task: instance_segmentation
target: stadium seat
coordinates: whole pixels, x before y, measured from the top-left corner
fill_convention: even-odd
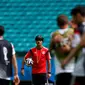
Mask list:
[[[7,39],[12,42],[13,42],[13,43],[15,47],[16,51],[21,51],[19,52],[26,51],[32,47],[36,45],[35,44],[34,37],[39,34],[41,34],[45,39],[44,44],[47,48],[49,44],[50,36],[51,32],[56,31],[54,30],[58,29],[57,25],[56,24],[56,17],[60,14],[65,14],[70,18],[68,19],[72,18],[70,16],[70,11],[74,6],[80,4],[84,4],[85,6],[85,2],[84,0],[80,1],[82,0],[68,0],[70,1],[64,0],[60,0],[62,1],[56,0],[4,0],[0,1],[0,25],[3,25],[5,28],[6,32],[7,33],[3,36]]]

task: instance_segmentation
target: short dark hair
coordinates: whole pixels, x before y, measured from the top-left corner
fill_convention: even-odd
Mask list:
[[[64,26],[66,24],[68,24],[68,17],[64,15],[59,15],[56,20],[59,27]]]
[[[84,18],[85,14],[85,5],[77,5],[76,7],[71,10],[71,15],[75,15],[74,16],[78,14],[76,13],[80,13],[82,17],[83,16]]]
[[[0,26],[0,36],[3,36],[4,32],[4,27],[2,26]]]
[[[41,40],[39,41],[44,41],[44,39],[41,35],[37,35],[35,38],[35,41]]]

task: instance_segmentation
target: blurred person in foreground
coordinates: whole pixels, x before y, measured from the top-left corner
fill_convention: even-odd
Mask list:
[[[0,85],[9,85],[11,81],[12,73],[12,64],[14,68],[14,81],[15,85],[19,85],[20,80],[19,79],[18,75],[18,71],[16,57],[14,48],[13,44],[9,42],[6,40],[5,41],[3,37],[4,33],[4,27],[2,26],[0,26]]]
[[[74,69],[73,76],[76,77],[75,82],[71,85],[85,85],[85,6],[81,5],[80,6],[76,6],[76,7],[72,9],[71,14],[75,23],[76,23],[78,27],[77,28],[78,32],[79,30],[80,36],[80,41],[76,46],[77,40],[76,42],[76,38],[74,39],[75,45],[73,48],[73,49],[67,57],[68,58],[64,59],[64,61],[62,63],[62,67],[64,67],[74,58],[72,57],[76,57],[77,55],[78,58]]]
[[[53,56],[57,56],[55,57],[55,61],[56,65],[55,63],[56,67],[56,85],[69,85],[72,77],[71,73],[73,72],[74,66],[74,59],[72,59],[64,69],[61,67],[61,62],[64,60],[71,50],[71,45],[73,37],[74,31],[72,28],[69,28],[69,24],[67,16],[63,15],[59,15],[57,18],[57,23],[59,27],[60,28],[56,31],[52,33],[52,36],[50,44],[50,51]]]
[[[50,58],[51,60],[50,54],[48,49],[42,45],[44,38],[40,35],[39,35],[35,37],[36,47],[33,48],[29,50],[27,54],[26,54],[22,63],[21,73],[24,75],[24,66],[26,59],[31,57],[33,61],[32,66],[32,79],[33,85],[45,85],[46,81],[47,83],[47,78],[51,77],[51,67]],[[46,64],[47,63],[48,70],[47,71]]]

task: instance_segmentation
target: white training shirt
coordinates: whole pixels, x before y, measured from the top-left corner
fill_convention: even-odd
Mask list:
[[[78,57],[77,62],[76,62],[73,74],[73,76],[77,76],[82,77],[80,76],[85,76],[84,61],[85,63],[85,48],[82,48],[82,50]],[[77,43],[81,42],[76,40],[78,40],[78,38],[77,38],[74,40],[75,44],[75,48],[78,44]],[[85,25],[85,21],[84,23],[81,23]],[[85,28],[85,27],[84,26],[84,28]],[[85,29],[84,30],[85,32]]]
[[[61,64],[59,60],[57,59],[56,54],[54,58],[55,66],[55,70],[56,68],[55,74],[66,73],[72,73],[74,70],[74,66],[75,62],[74,57],[65,67],[65,69],[63,69],[61,68]],[[60,29],[58,30],[61,34],[65,34],[63,33],[65,32],[70,29],[68,28],[64,29]]]

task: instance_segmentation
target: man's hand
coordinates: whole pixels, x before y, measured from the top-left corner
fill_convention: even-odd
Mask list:
[[[66,59],[61,62],[61,66],[64,70],[67,63],[68,63],[67,59]]]
[[[62,36],[60,35],[55,35],[57,36],[53,37],[52,41],[55,43],[60,43],[62,39]]]
[[[48,73],[47,76],[47,78],[50,78],[51,77],[51,73]]]
[[[21,69],[21,73],[24,77],[24,69]]]
[[[85,47],[85,40],[82,40],[80,43],[81,46],[84,47]]]
[[[15,75],[14,77],[14,81],[12,81],[16,84],[14,85],[19,85],[20,81],[19,77],[17,76],[19,75]]]
[[[85,47],[85,32],[81,38],[80,46],[81,45],[83,47]]]
[[[61,47],[61,51],[64,53],[69,52],[71,48],[70,47],[69,45],[65,45]]]

